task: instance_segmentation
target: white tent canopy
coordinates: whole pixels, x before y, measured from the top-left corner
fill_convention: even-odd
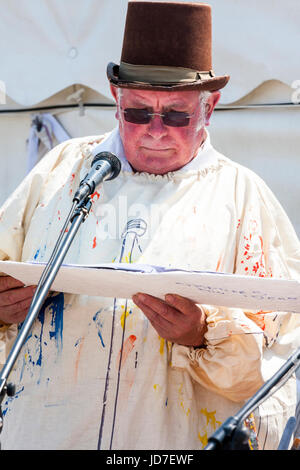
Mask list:
[[[109,61],[119,62],[128,0],[62,0],[9,0],[0,0],[1,13],[0,20],[1,39],[0,44],[1,68],[1,80],[6,83],[6,93],[17,103],[28,106],[38,103],[74,83],[82,83],[110,99],[110,93],[106,78],[106,66]],[[214,68],[217,74],[229,73],[231,77],[231,84],[223,90],[223,103],[231,103],[246,95],[265,81],[276,80],[291,86],[293,81],[299,79],[299,34],[300,2],[296,0],[287,0],[283,3],[276,0],[255,0],[248,2],[233,0],[210,0],[213,14],[213,48]]]
[[[33,133],[32,120],[38,114],[41,118],[50,113],[70,137],[100,134],[109,130],[116,125],[113,104],[106,76],[106,67],[109,60],[119,64],[127,5],[127,0],[29,0],[0,0],[0,51],[1,57],[0,80],[6,91],[5,101],[0,99],[0,204],[28,172],[28,139]],[[299,172],[300,168],[299,149],[300,108],[295,102],[296,90],[291,86],[300,86],[299,53],[299,30],[300,8],[299,0],[287,0],[284,4],[275,0],[255,0],[250,3],[234,0],[211,0],[213,19],[213,57],[214,69],[217,74],[229,74],[232,78],[223,91],[219,109],[215,112],[209,129],[215,146],[229,157],[251,168],[264,178],[283,205],[300,235],[300,216],[298,205],[300,198]],[[54,131],[51,140],[40,133],[39,158],[58,140]],[[67,108],[78,103],[78,109]]]

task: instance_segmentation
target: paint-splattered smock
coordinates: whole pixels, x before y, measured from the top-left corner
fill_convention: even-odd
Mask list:
[[[208,317],[204,348],[192,348],[169,343],[159,336],[142,312],[130,300],[70,295],[55,292],[47,301],[38,317],[10,378],[16,385],[16,396],[3,402],[4,426],[0,439],[4,449],[201,449],[220,424],[237,411],[284,362],[295,348],[299,337],[299,316],[280,312],[247,312],[243,310],[201,305]],[[226,158],[213,149],[208,136],[195,159],[179,171],[157,176],[144,173],[133,173],[122,155],[122,146],[117,129],[104,138],[85,138],[73,139],[57,146],[37,165],[2,208],[0,230],[0,255],[2,260],[47,261],[71,206],[74,192],[90,167],[95,150],[110,150],[123,160],[123,168],[119,177],[100,186],[94,194],[92,211],[78,233],[65,262],[83,264],[114,262],[136,262],[181,268],[299,279],[299,242],[283,210],[262,180],[250,171]],[[256,427],[261,448],[277,448],[287,418],[295,413],[296,393],[295,379],[291,378],[286,385],[262,405],[256,416]],[[14,337],[16,325],[1,327],[1,351],[3,362]]]

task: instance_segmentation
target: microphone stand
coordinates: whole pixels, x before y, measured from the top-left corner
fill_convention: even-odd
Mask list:
[[[13,396],[15,392],[15,386],[12,384],[7,384],[7,379],[22,348],[25,342],[35,320],[50,290],[52,284],[59,270],[76,234],[80,226],[86,219],[90,211],[92,205],[92,201],[90,197],[86,197],[82,201],[74,200],[72,207],[49,260],[43,272],[34,295],[25,320],[19,332],[15,342],[9,354],[6,362],[0,374],[0,434],[3,428],[3,417],[1,405],[5,395],[9,396]],[[65,230],[70,221],[71,225],[68,231]]]
[[[235,415],[228,418],[208,440],[208,443],[203,450],[251,450],[248,443],[249,435],[249,430],[243,425],[243,421],[263,402],[282,386],[300,365],[300,348],[290,356],[290,357],[283,365],[246,403]],[[289,442],[294,428],[289,420],[284,431],[278,450],[284,450],[281,448],[282,442]]]

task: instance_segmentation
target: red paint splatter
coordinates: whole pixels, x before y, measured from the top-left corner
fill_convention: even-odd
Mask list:
[[[90,196],[93,202],[97,201],[100,197],[100,195],[98,191],[96,191],[92,194],[90,195],[92,196]]]
[[[71,186],[74,180],[76,175],[74,174],[76,173],[72,173],[70,180],[70,184]],[[69,191],[70,196],[71,195],[73,191],[71,188]]]
[[[95,248],[97,244],[96,241],[96,235],[93,240],[93,244],[92,248]]]
[[[266,314],[271,313],[271,311],[262,311],[262,310],[255,313],[245,311],[245,315],[251,320],[259,327],[263,330],[265,330],[266,327],[265,322],[265,318]]]
[[[259,264],[257,261],[253,267],[252,271],[256,273],[254,274],[256,274],[259,268]]]
[[[122,358],[121,365],[123,365],[126,360],[128,356],[134,348],[136,339],[137,339],[135,335],[130,335],[125,341],[123,347],[122,354]],[[117,364],[119,363],[120,355],[121,355],[121,351],[120,350],[118,357]]]

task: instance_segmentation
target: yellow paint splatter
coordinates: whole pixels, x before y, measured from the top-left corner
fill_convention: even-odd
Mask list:
[[[165,340],[164,338],[159,337],[160,339],[160,346],[159,351],[162,356],[164,352]]]
[[[198,434],[198,438],[201,443],[203,446],[204,448],[207,445],[208,441],[208,436],[206,431],[202,436],[199,431]]]
[[[158,391],[159,389],[159,384],[154,384],[153,386],[154,390]]]
[[[123,305],[121,305],[121,308],[123,311],[122,315],[121,313],[120,322],[123,329],[124,329],[125,321],[125,320],[132,311],[133,310],[129,309]]]
[[[190,408],[189,407],[186,411],[183,403],[182,401],[180,404],[180,406],[181,406],[183,410],[187,417],[188,415],[189,417],[190,412]]]
[[[132,257],[132,255],[130,251],[129,251],[127,255],[123,255],[122,260],[121,258],[121,263],[132,263],[131,255]]]
[[[216,411],[212,411],[210,412],[205,408],[204,408],[200,410],[200,413],[204,415],[206,418],[206,426],[207,428],[203,434],[200,434],[200,432],[198,432],[198,438],[204,447],[207,445],[208,441],[208,431],[210,436],[222,423],[216,420],[215,413],[216,415]]]
[[[189,416],[190,412],[190,408],[185,408],[183,400],[184,397],[183,396],[182,387],[183,389],[183,384],[182,382],[179,388],[179,393],[181,401],[180,402],[180,407],[181,407],[183,411],[186,416]]]
[[[222,424],[218,421],[217,421],[215,416],[216,412],[217,411],[208,412],[206,408],[200,410],[200,413],[204,414],[205,417],[206,415],[206,423],[207,425],[211,424],[211,425],[215,430],[217,426],[221,425]]]

